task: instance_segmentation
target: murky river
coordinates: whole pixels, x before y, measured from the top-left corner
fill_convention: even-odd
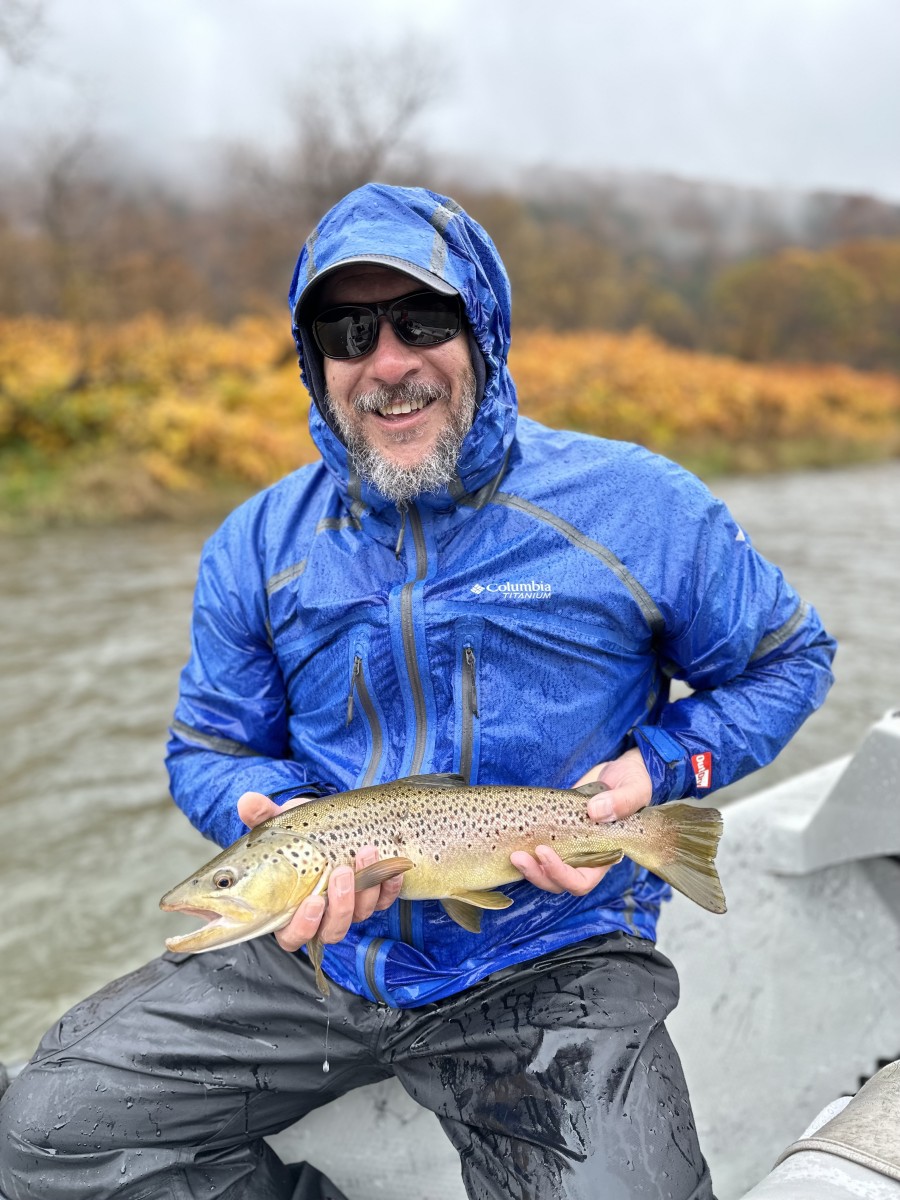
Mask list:
[[[212,850],[168,800],[162,752],[181,667],[187,652],[190,605],[199,549],[212,527],[141,526],[109,530],[49,531],[33,538],[0,538],[0,723],[2,754],[0,869],[0,1061],[26,1058],[43,1030],[63,1008],[115,975],[132,968],[160,950],[165,933],[186,928],[184,920],[157,912],[157,898]],[[721,482],[715,488],[763,552],[782,565],[801,594],[814,603],[841,644],[835,688],[825,708],[808,723],[778,761],[740,790],[768,783],[853,750],[869,724],[900,702],[900,463],[874,467]]]

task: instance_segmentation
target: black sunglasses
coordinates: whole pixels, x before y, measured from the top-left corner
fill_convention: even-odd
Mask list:
[[[407,344],[418,347],[434,346],[450,340],[459,334],[462,326],[462,310],[459,295],[444,295],[431,291],[421,291],[384,303],[339,305],[321,312],[312,322],[312,334],[317,347],[328,358],[345,360],[363,356],[372,350],[377,342],[380,316],[386,316],[397,335]]]

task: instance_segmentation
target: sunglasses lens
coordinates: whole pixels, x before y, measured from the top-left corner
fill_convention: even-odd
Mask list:
[[[430,292],[402,298],[391,307],[392,323],[399,336],[409,344],[416,346],[436,345],[451,339],[459,333],[461,325],[459,300],[455,297],[447,297]]]
[[[372,347],[378,319],[370,309],[351,306],[342,306],[328,310],[315,319],[312,327],[314,338],[319,348],[326,356],[338,359],[348,359],[358,357],[368,352]]]
[[[457,335],[461,328],[461,306],[458,296],[445,296],[431,292],[420,292],[401,298],[391,303],[370,305],[344,305],[325,310],[311,323],[314,340],[323,354],[333,359],[350,359],[362,356],[372,349],[377,339],[378,322],[381,312],[387,316],[398,336],[411,346],[433,346],[449,340]]]

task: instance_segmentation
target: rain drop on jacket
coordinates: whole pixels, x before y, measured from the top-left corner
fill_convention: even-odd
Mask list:
[[[454,485],[411,505],[398,558],[399,511],[360,481],[316,403],[309,424],[323,460],[302,468],[237,509],[204,548],[196,594],[190,659],[183,672],[168,758],[173,796],[197,828],[224,847],[246,832],[234,809],[241,792],[257,790],[282,801],[300,793],[323,794],[421,772],[461,772],[474,783],[568,786],[593,765],[638,745],[653,780],[653,803],[703,795],[770,761],[827,694],[834,646],[813,610],[754,548],[723,505],[689,472],[634,445],[546,428],[517,414],[514,384],[507,370],[510,304],[507,276],[490,238],[453,201],[424,190],[368,185],[345,198],[322,221],[299,255],[290,303],[325,269],[353,255],[376,253],[435,272],[462,294],[474,342],[484,361],[483,398],[462,450]],[[325,970],[338,983],[370,999],[411,1007],[457,992],[499,968],[599,933],[621,930],[652,939],[667,885],[626,858],[586,897],[546,894],[524,881],[506,887],[515,905],[485,915],[480,936],[457,927],[436,902],[401,902],[352,927],[344,942],[325,948]],[[321,368],[295,329],[305,382],[321,400]],[[686,680],[694,694],[670,704],[668,694],[670,678]]]

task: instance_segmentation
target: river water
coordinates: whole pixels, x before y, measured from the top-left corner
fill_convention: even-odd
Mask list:
[[[158,913],[157,898],[213,851],[168,800],[162,753],[181,666],[186,656],[191,598],[200,548],[213,526],[152,525],[45,532],[33,538],[0,537],[0,718],[4,783],[0,796],[3,919],[0,923],[0,1062],[27,1058],[41,1033],[64,1008],[104,982],[160,952],[165,934],[186,929],[185,919]],[[728,792],[734,796],[854,750],[869,724],[900,703],[900,462],[878,466],[716,482],[714,486],[761,551],[780,564],[802,595],[816,606],[841,645],[832,695],[772,767]]]

